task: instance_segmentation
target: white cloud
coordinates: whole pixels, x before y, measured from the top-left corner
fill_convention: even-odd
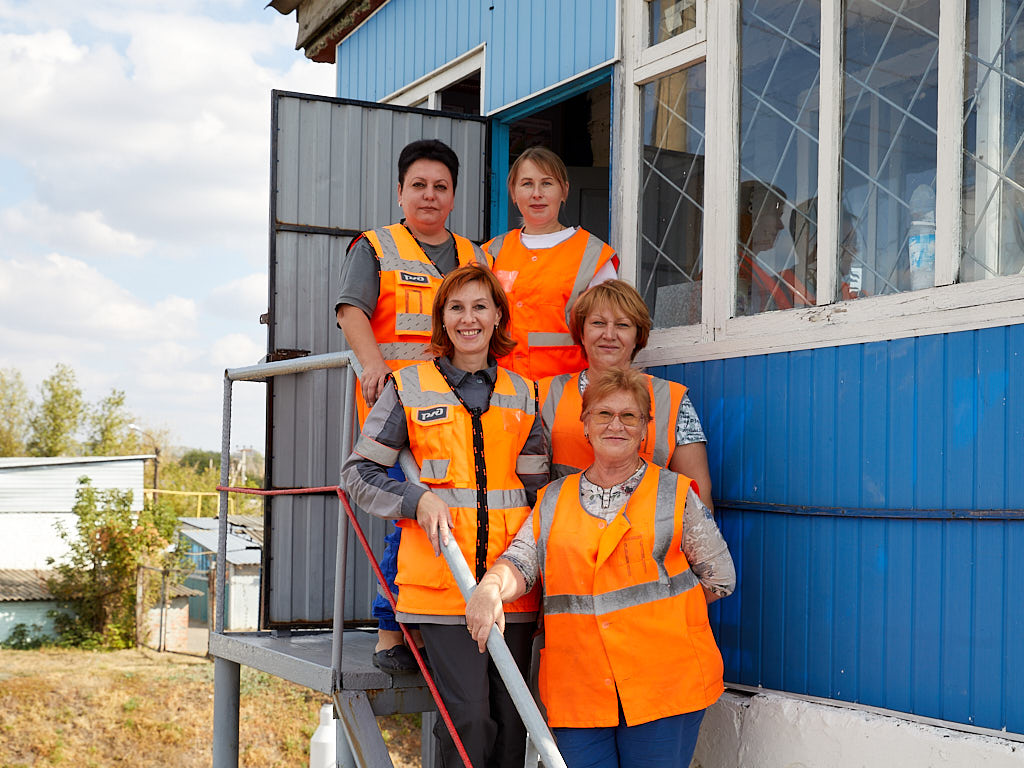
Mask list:
[[[6,207],[0,213],[0,365],[19,368],[33,389],[61,361],[73,366],[90,401],[103,396],[113,387],[126,391],[131,409],[144,424],[169,429],[182,444],[215,449],[219,444],[223,368],[252,364],[265,353],[265,330],[257,320],[267,308],[266,248],[269,189],[270,89],[330,94],[334,89],[334,67],[311,63],[294,50],[295,21],[247,0],[48,0],[44,4],[0,0],[0,91],[5,95],[0,117],[0,161],[16,172],[1,180]],[[236,386],[234,441],[262,448],[264,386]]]
[[[211,291],[204,303],[204,310],[214,315],[231,318],[246,318],[254,322],[268,309],[268,275],[264,272],[251,274],[215,288]]]
[[[99,258],[117,255],[139,256],[153,245],[130,232],[116,230],[107,223],[103,212],[98,210],[81,210],[71,213],[56,212],[37,202],[25,202],[15,207],[0,211],[0,231],[5,232],[8,249],[25,246],[30,243],[58,251],[74,251]]]
[[[10,334],[29,329],[35,333],[62,334],[70,339],[90,341],[100,339],[113,343],[164,338],[185,339],[195,337],[197,312],[194,300],[170,295],[151,307],[83,261],[54,253],[42,258],[0,260],[0,327]]]

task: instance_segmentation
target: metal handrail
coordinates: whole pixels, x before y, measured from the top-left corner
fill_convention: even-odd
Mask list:
[[[300,357],[287,360],[263,362],[250,366],[225,369],[222,421],[221,466],[220,488],[227,488],[229,481],[232,387],[234,381],[264,381],[275,376],[346,367],[346,392],[354,392],[354,368],[359,365],[352,351],[345,351]],[[334,617],[332,635],[332,675],[335,687],[340,687],[340,677],[344,622],[344,592],[336,587],[343,581],[348,533],[347,519],[342,514],[338,522],[335,585]],[[220,490],[214,633],[224,633],[224,610],[226,587],[227,520],[229,499],[228,490]],[[344,457],[350,452],[352,439],[352,409],[347,407],[344,411],[341,436],[340,455]]]

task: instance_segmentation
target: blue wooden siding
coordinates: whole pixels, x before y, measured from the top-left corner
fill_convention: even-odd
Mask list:
[[[1024,734],[1024,381],[1024,324],[960,333],[664,367],[651,372],[686,383],[706,428],[718,516],[739,570],[737,594],[713,607],[713,619],[725,660],[728,681],[858,703]]]
[[[485,112],[489,113],[612,59],[615,53],[615,0],[459,0],[392,0],[340,44],[337,55],[337,96],[376,102],[485,42],[487,47],[484,80]]]

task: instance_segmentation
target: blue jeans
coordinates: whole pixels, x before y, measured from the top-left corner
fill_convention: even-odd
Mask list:
[[[393,523],[391,532],[385,537],[385,548],[380,561],[381,569],[392,593],[397,600],[398,589],[395,583],[397,572],[397,559],[402,529]],[[390,604],[380,592],[379,588],[372,604],[372,616],[378,620],[378,630],[401,631]]]
[[[686,768],[690,764],[705,710],[663,718],[635,726],[626,726],[620,708],[620,725],[613,727],[585,728],[552,728],[558,748],[569,768]]]
[[[395,583],[397,572],[397,561],[402,529],[396,524],[392,524],[392,530],[385,538],[385,548],[380,560],[381,569],[393,596],[397,599],[398,589]],[[378,630],[401,631],[390,604],[380,592],[379,588],[372,604],[372,616],[378,620]],[[395,465],[389,469],[388,475],[399,482],[406,479],[399,466]]]

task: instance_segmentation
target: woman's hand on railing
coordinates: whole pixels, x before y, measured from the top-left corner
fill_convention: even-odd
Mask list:
[[[483,653],[486,649],[487,640],[492,626],[497,623],[499,631],[503,633],[505,625],[505,617],[503,609],[500,578],[492,573],[487,573],[477,585],[467,603],[466,612],[467,628],[471,636],[478,644],[479,651]]]
[[[441,556],[441,544],[448,545],[450,529],[454,527],[449,508],[445,502],[435,493],[428,491],[421,496],[417,505],[416,516],[417,522],[427,535],[436,556]]]

